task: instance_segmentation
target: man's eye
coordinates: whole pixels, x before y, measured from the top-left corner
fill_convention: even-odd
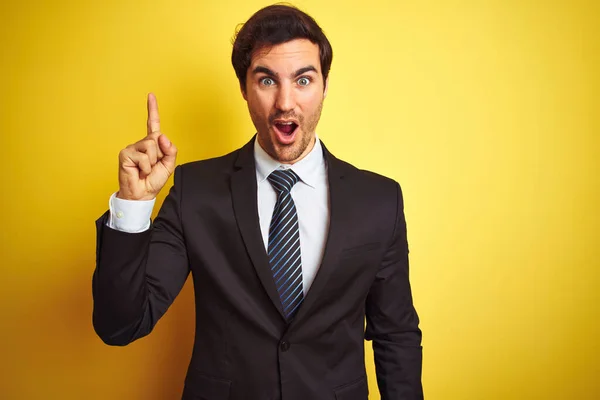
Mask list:
[[[310,84],[310,79],[306,77],[301,77],[303,78],[299,78],[298,81],[297,81],[300,86],[306,86]]]
[[[273,85],[275,83],[273,79],[271,78],[265,77],[260,80],[260,82],[262,85],[269,86]]]

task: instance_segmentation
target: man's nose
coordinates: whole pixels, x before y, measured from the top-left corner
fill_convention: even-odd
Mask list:
[[[289,85],[282,84],[279,89],[277,94],[275,107],[283,112],[287,112],[293,110],[295,107],[295,98],[293,90]]]

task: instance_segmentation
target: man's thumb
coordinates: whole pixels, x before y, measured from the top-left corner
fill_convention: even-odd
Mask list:
[[[175,168],[175,160],[177,153],[177,149],[175,145],[163,134],[158,138],[158,142],[160,149],[164,155],[163,159],[161,160],[170,170]]]
[[[163,134],[158,138],[158,143],[160,147],[160,150],[166,155],[175,155],[177,150],[176,149],[172,142]]]

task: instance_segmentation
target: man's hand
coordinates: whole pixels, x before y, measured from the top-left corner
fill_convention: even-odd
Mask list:
[[[115,197],[127,200],[150,200],[155,198],[165,184],[175,168],[177,151],[176,147],[165,135],[160,132],[160,122],[156,97],[150,92],[147,103],[148,112],[147,129],[147,136],[136,143],[128,146],[119,153],[119,191]]]

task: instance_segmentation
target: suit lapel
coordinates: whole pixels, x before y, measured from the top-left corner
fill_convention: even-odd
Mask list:
[[[352,217],[348,203],[348,199],[352,197],[350,184],[345,178],[347,174],[348,170],[347,164],[337,159],[326,149],[325,145],[321,142],[325,158],[327,162],[329,188],[330,210],[330,221],[325,250],[321,264],[309,291],[292,322],[292,325],[300,323],[309,315],[312,307],[325,288],[328,280],[337,265],[337,261],[342,250],[347,226]]]
[[[280,314],[285,319],[277,290],[271,272],[260,229],[257,200],[257,181],[253,146],[254,138],[240,150],[235,165],[236,169],[232,176],[231,187],[235,217],[247,250],[259,278],[269,297]]]
[[[254,155],[254,138],[240,149],[231,183],[233,206],[236,220],[247,250],[259,278],[273,304],[285,321],[280,299],[271,272],[260,229],[258,212],[256,170]],[[321,141],[325,158],[327,162],[329,189],[330,211],[330,222],[323,259],[312,285],[291,324],[301,323],[309,314],[311,309],[326,286],[328,280],[335,268],[343,246],[347,224],[351,219],[352,215],[348,206],[348,199],[352,196],[350,183],[346,180],[348,165],[334,157]]]

